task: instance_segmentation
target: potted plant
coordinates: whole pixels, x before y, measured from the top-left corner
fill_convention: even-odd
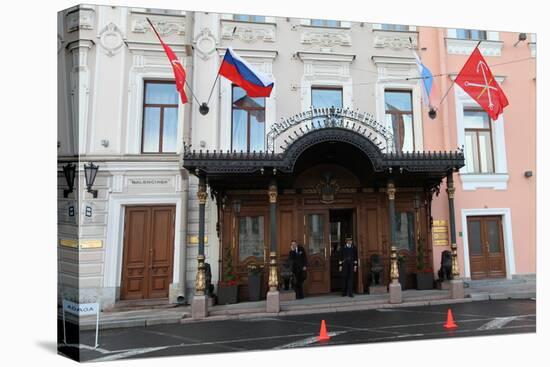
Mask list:
[[[258,265],[253,263],[248,265],[248,291],[249,301],[259,301],[261,296],[261,289],[263,269],[263,265]]]
[[[399,282],[401,285],[401,289],[406,289],[406,282],[407,278],[406,269],[406,256],[402,255],[398,255],[397,260],[398,264],[399,278]]]
[[[232,304],[237,303],[238,290],[238,286],[236,278],[233,271],[232,260],[231,248],[227,248],[224,258],[225,262],[223,275],[222,280],[218,283],[217,302],[219,304]]]
[[[423,238],[419,238],[418,242],[417,253],[417,271],[416,275],[417,285],[417,289],[420,290],[433,289],[433,269],[425,264],[424,247],[425,242]]]

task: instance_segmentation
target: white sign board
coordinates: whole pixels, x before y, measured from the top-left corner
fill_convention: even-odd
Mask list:
[[[96,331],[95,344],[94,348],[98,348],[98,341],[99,319],[100,307],[99,303],[87,303],[81,304],[65,300],[63,300],[63,323],[64,339],[64,343],[67,344],[66,338],[65,317],[65,313],[69,313],[78,316],[78,317],[90,315],[96,315]]]
[[[80,304],[65,300],[63,300],[63,307],[64,311],[78,316],[95,315],[98,313],[99,307],[99,303],[92,303]]]

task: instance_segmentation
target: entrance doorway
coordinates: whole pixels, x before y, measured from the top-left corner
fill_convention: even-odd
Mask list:
[[[342,291],[342,282],[340,274],[338,270],[339,266],[338,262],[339,260],[339,250],[345,245],[347,236],[354,238],[353,217],[353,209],[341,209],[339,210],[332,210],[329,212],[330,220],[330,235],[329,239],[330,243],[330,288],[331,292]]]
[[[498,278],[506,277],[505,258],[503,241],[502,220],[501,216],[467,216],[468,239],[471,275],[471,279]]]
[[[308,278],[306,282],[307,294],[322,294],[341,290],[341,278],[338,269],[338,258],[340,246],[344,245],[346,237],[354,237],[354,209],[340,209],[330,210],[326,209],[324,210],[317,210],[305,211],[305,216],[304,220],[305,228],[305,241],[304,245],[308,254]]]
[[[130,300],[167,298],[173,270],[174,231],[175,219],[175,206],[128,206],[125,210],[124,240],[122,272],[121,300]]]

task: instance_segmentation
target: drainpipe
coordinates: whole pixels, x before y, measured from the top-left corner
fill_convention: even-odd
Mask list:
[[[443,97],[443,94],[448,90],[449,86],[448,76],[446,76],[447,72],[447,55],[445,43],[446,29],[438,29],[438,39],[440,67],[440,73],[444,75],[440,78],[441,82],[441,97]],[[449,114],[448,101],[449,96],[447,96],[444,102],[440,107],[442,112],[441,117],[442,121],[444,149],[445,151],[450,150],[451,145],[449,127]],[[445,58],[440,56],[445,55]]]

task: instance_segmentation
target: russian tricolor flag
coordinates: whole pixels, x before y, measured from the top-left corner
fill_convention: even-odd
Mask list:
[[[228,48],[221,64],[219,71],[219,75],[223,76],[242,88],[244,89],[249,97],[269,97],[274,84],[274,80],[264,73],[253,69],[250,64],[235,53],[232,48]]]

